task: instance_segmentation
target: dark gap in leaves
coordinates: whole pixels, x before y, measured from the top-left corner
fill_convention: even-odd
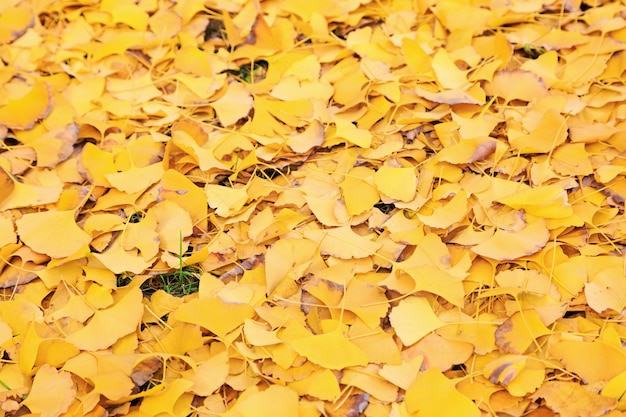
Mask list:
[[[126,274],[122,274],[118,276],[117,275],[116,284],[117,288],[123,287],[127,285],[132,281],[132,277],[130,275]]]
[[[129,217],[128,222],[129,223],[138,223],[144,218],[144,214],[140,212],[135,212]]]
[[[223,186],[230,188],[232,188],[232,184],[229,178],[229,176],[225,176],[222,178],[216,177],[219,178],[218,185]]]
[[[566,311],[563,316],[563,318],[568,318],[585,317],[585,312],[583,311],[575,311],[569,310],[571,311]]]
[[[535,59],[544,54],[547,51],[543,47],[530,44],[524,44],[520,51],[522,55],[526,57],[531,59]]]
[[[375,208],[379,209],[382,213],[387,214],[388,214],[395,209],[395,205],[392,203],[387,203],[379,202],[374,205]]]
[[[263,60],[259,60],[252,63],[241,64],[237,70],[226,70],[225,72],[234,76],[238,78],[247,83],[257,82],[261,81],[265,78],[269,65],[267,61]]]
[[[17,146],[21,144],[21,142],[17,139],[13,137],[7,137],[2,141],[3,143],[3,145],[8,147]]]
[[[466,368],[464,364],[455,364],[457,365],[453,365],[451,369],[453,371],[461,371],[466,372]]]
[[[210,18],[208,23],[204,31],[204,42],[214,38],[225,39],[224,29],[225,30],[224,24],[222,20]]]
[[[171,295],[178,297],[182,297],[199,291],[199,279],[202,273],[201,268],[194,266],[186,266],[181,269],[174,271],[157,275],[148,279],[142,284],[140,288],[145,296],[149,297],[157,291],[162,290]]]

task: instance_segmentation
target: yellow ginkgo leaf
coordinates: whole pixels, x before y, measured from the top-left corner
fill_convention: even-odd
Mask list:
[[[436,368],[431,368],[418,374],[415,380],[407,390],[404,403],[410,416],[431,417],[455,417],[459,416],[470,417],[477,417],[481,415],[481,411],[470,399],[459,392],[456,388],[454,382],[449,379],[445,376]]]
[[[49,86],[44,82],[38,82],[20,97],[13,98],[4,106],[0,107],[0,126],[4,126],[9,128],[26,130],[32,128],[35,122],[46,117],[52,108],[52,96]]]
[[[249,92],[245,89],[241,83],[230,83],[224,95],[210,104],[214,109],[220,122],[224,127],[233,125],[240,119],[247,116],[253,104],[253,100]]]
[[[177,378],[168,383],[163,390],[154,395],[145,397],[139,407],[140,414],[155,416],[161,414],[172,416],[180,416],[189,414],[191,411],[191,403],[195,395],[187,391],[193,386],[193,382],[182,378]]]
[[[208,203],[211,208],[215,209],[215,213],[219,216],[224,217],[229,217],[240,212],[240,211],[248,200],[248,194],[245,188],[237,188],[229,187],[213,184],[206,184],[205,191],[208,199]]]
[[[522,230],[516,232],[497,229],[494,234],[489,238],[471,249],[474,252],[485,257],[497,260],[510,260],[529,255],[532,255],[544,247],[548,240],[550,235],[543,217],[526,224]]]
[[[70,405],[76,396],[76,390],[70,373],[65,371],[58,371],[49,365],[45,364],[37,371],[33,381],[33,384],[27,397],[22,403],[32,412],[40,414],[43,417],[57,417],[67,411]]]
[[[291,342],[292,347],[301,355],[304,356],[312,362],[325,368],[339,370],[347,367],[363,365],[367,365],[367,357],[356,345],[351,342],[342,334],[340,329],[338,328],[325,334],[314,335],[298,339]]]
[[[220,338],[224,338],[227,333],[244,324],[244,320],[254,317],[255,313],[253,308],[247,304],[238,304],[225,302],[220,298],[210,298],[195,300],[181,305],[173,314],[176,319],[184,322],[196,324],[214,333]]]
[[[139,324],[143,315],[142,293],[139,287],[133,287],[126,292],[114,305],[106,309],[96,311],[88,323],[82,328],[67,336],[66,340],[80,349],[89,350],[96,350],[108,348],[119,339],[124,336],[137,330]]]
[[[374,175],[374,183],[381,194],[388,198],[403,201],[411,201],[416,195],[417,180],[414,168],[381,167]]]
[[[349,171],[344,180],[340,185],[343,197],[347,210],[350,215],[358,215],[372,208],[380,199],[379,193],[373,183],[373,177],[374,171],[366,167],[356,167]]]
[[[597,340],[593,342],[587,342],[580,340],[566,340],[558,343],[550,348],[550,352],[551,356],[557,359],[564,365],[567,370],[576,374],[587,384],[591,384],[602,381],[610,380],[626,370],[626,353],[619,349],[603,341]]]
[[[329,369],[324,369],[313,373],[308,377],[289,383],[287,386],[297,392],[300,396],[309,395],[322,400],[333,401],[339,396],[341,391],[335,374]]]
[[[542,79],[535,74],[528,71],[520,70],[503,70],[495,73],[492,80],[494,93],[500,97],[504,98],[507,103],[513,100],[520,100],[530,102],[539,99],[547,94],[547,90],[545,84]]]
[[[324,133],[323,126],[318,121],[314,120],[308,127],[301,132],[289,136],[286,141],[287,145],[295,152],[304,153],[317,146],[321,146],[324,141]]]
[[[46,212],[30,213],[26,214],[16,221],[17,231],[21,240],[32,249],[37,252],[48,255],[53,258],[58,258],[70,256],[88,244],[91,240],[91,236],[78,227],[74,219],[75,212],[71,211],[44,211]]]
[[[499,326],[495,333],[495,341],[502,351],[509,353],[522,354],[535,342],[537,338],[551,333],[549,329],[542,323],[538,314],[535,310],[524,310],[515,313]]]
[[[573,215],[573,210],[568,200],[567,192],[561,187],[557,185],[546,185],[533,188],[528,188],[499,199],[498,201],[517,210],[522,209],[527,213],[538,217],[551,218],[564,218]]]
[[[410,346],[418,341],[429,333],[445,325],[442,321],[438,319],[428,301],[425,297],[417,296],[410,296],[400,301],[398,305],[394,307],[389,315],[390,322],[397,335],[405,346]]]
[[[530,357],[522,355],[503,355],[485,365],[483,369],[483,375],[487,378],[494,384],[502,384],[513,396],[522,397],[533,392],[542,384],[545,376],[545,367],[540,360]]]
[[[192,223],[188,212],[175,203],[167,200],[156,204],[152,209],[157,220],[157,224],[156,231],[159,236],[160,248],[173,253],[181,257],[186,250],[185,244],[181,240],[192,234]]]
[[[438,82],[445,89],[455,89],[463,87],[467,82],[467,77],[465,72],[459,69],[445,49],[442,48],[437,50],[432,59],[432,67]]]
[[[143,75],[134,77],[127,79],[123,79],[108,77],[106,85],[107,89],[111,94],[115,98],[134,105],[140,105],[162,95],[161,91],[156,88],[149,72],[148,72]]]
[[[0,44],[6,44],[11,42],[23,35],[29,27],[32,27],[34,23],[34,18],[32,10],[25,5],[20,6],[3,8],[2,13],[0,13]],[[11,3],[7,3],[7,7]],[[12,3],[16,4],[20,3]]]
[[[188,390],[197,395],[204,396],[208,396],[212,394],[224,384],[229,373],[230,367],[228,353],[225,351],[215,354],[197,366],[195,370],[191,369],[183,373],[183,377],[193,382],[193,386]]]
[[[104,176],[109,183],[115,188],[126,193],[130,194],[144,190],[161,179],[164,171],[162,163],[156,163],[143,167],[136,167],[134,166],[124,171],[105,174]]]
[[[235,410],[243,417],[291,417],[300,415],[298,406],[299,402],[298,394],[292,388],[276,385],[272,385],[267,389],[261,392],[256,385],[244,393],[240,401],[235,404]]]
[[[305,232],[305,236],[314,241],[320,242],[319,249],[320,253],[334,256],[342,259],[363,258],[370,256],[380,248],[381,244],[371,240],[372,236],[362,236],[354,232],[349,225],[340,227],[322,230],[314,230]]]
[[[555,380],[547,382],[530,397],[533,399],[543,398],[550,409],[562,417],[599,416],[607,414],[617,406],[617,400],[594,392],[587,389],[575,382]]]
[[[418,213],[417,216],[423,223],[431,227],[444,229],[452,226],[466,217],[468,208],[468,201],[466,192],[462,190],[459,190],[450,201],[436,202],[432,202],[424,206],[432,212],[431,214],[426,214]]]
[[[360,129],[350,122],[339,118],[335,119],[336,130],[334,136],[328,138],[328,139],[346,141],[362,148],[368,148],[371,146],[372,138],[372,134],[368,130]]]

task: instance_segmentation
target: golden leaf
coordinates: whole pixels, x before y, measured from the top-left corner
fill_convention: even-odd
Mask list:
[[[33,380],[33,384],[27,397],[22,404],[28,407],[31,412],[38,413],[43,417],[58,417],[67,410],[76,396],[76,391],[70,373],[65,371],[58,371],[45,363],[37,372]]]
[[[26,214],[16,221],[17,231],[20,238],[23,242],[37,252],[42,253],[54,258],[66,257],[74,254],[78,251],[86,246],[91,240],[91,236],[78,227],[74,219],[75,211],[45,211],[47,212],[32,213]],[[63,236],[61,242],[58,236]]]

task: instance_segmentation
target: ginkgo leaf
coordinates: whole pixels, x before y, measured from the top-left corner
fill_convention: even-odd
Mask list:
[[[308,395],[327,401],[334,401],[340,394],[340,387],[336,377],[332,371],[328,369],[322,369],[322,370],[300,380],[298,380],[288,384],[288,387],[297,392],[299,396]]]
[[[222,97],[210,104],[215,109],[218,118],[223,126],[228,126],[232,125],[248,114],[253,104],[253,100],[249,92],[239,83],[233,83],[229,84],[225,93]]]
[[[449,417],[458,416],[477,417],[481,415],[479,408],[468,398],[459,392],[455,387],[454,382],[445,377],[437,368],[431,368],[418,374],[415,380],[407,390],[404,402],[407,410],[411,416],[438,417]],[[444,403],[445,407],[441,408]]]
[[[7,7],[2,9],[2,14],[0,14],[0,44],[6,44],[13,41],[23,35],[26,30],[34,25],[34,17],[32,11],[27,7],[11,6],[10,8],[8,3]]]
[[[566,417],[597,417],[606,414],[617,406],[617,401],[613,398],[606,397],[587,390],[576,383],[567,381],[547,381],[540,389],[535,392],[531,398],[542,398],[546,401],[546,405],[561,416]]]
[[[234,188],[212,184],[206,184],[205,191],[208,199],[208,203],[211,208],[215,209],[216,214],[223,217],[228,217],[240,211],[249,198],[245,188]]]
[[[125,294],[112,306],[108,308],[96,311],[88,323],[82,328],[69,335],[66,340],[81,349],[90,350],[96,350],[108,348],[119,339],[124,336],[136,330],[143,315],[143,305],[141,304],[142,294],[138,287],[134,287]]]
[[[295,391],[287,387],[273,385],[263,391],[255,390],[251,392],[236,403],[235,408],[243,417],[289,417],[298,415],[298,406],[299,402],[298,395]]]
[[[76,396],[76,390],[70,373],[65,371],[58,371],[49,365],[45,364],[37,371],[33,380],[33,384],[27,397],[22,403],[33,413],[39,413],[43,417],[58,417],[67,411]]]
[[[225,383],[230,369],[228,353],[224,351],[216,354],[197,366],[196,370],[188,370],[183,373],[184,377],[193,382],[193,385],[188,390],[200,396],[208,396],[212,394]]]
[[[154,395],[145,397],[139,407],[139,411],[148,415],[157,415],[162,413],[173,416],[187,415],[191,410],[191,405],[194,395],[186,391],[192,387],[193,383],[185,379],[179,378],[173,380],[159,392]]]
[[[512,100],[520,100],[530,102],[539,99],[547,94],[547,90],[545,84],[542,79],[535,74],[528,71],[520,70],[509,71],[503,70],[494,74],[492,82],[495,94],[505,99],[506,103]]]
[[[510,260],[535,253],[545,246],[549,238],[550,234],[546,226],[543,217],[526,224],[524,228],[517,232],[511,232],[499,229],[488,239],[470,249],[479,255],[498,260]]]
[[[312,240],[320,242],[319,249],[320,253],[327,254],[343,259],[359,258],[363,258],[371,255],[379,249],[381,245],[369,239],[354,232],[349,225],[330,229],[310,231],[306,233],[307,237]]]
[[[178,320],[199,325],[214,333],[220,338],[224,338],[227,333],[244,324],[245,319],[254,317],[255,313],[252,307],[247,304],[238,304],[226,302],[218,297],[191,301],[180,306],[174,313],[174,317]]]
[[[389,318],[392,325],[397,335],[405,346],[410,346],[418,341],[429,333],[446,324],[441,322],[434,313],[426,298],[419,296],[411,296],[400,301],[398,305],[392,309]],[[415,320],[416,316],[421,319]]]
[[[491,383],[503,385],[513,396],[522,397],[533,392],[542,384],[545,376],[545,367],[540,361],[533,358],[521,355],[503,355],[485,365],[483,372],[484,376],[489,379]]]
[[[551,332],[541,321],[538,314],[535,310],[520,311],[515,313],[499,326],[495,333],[495,341],[502,351],[509,353],[523,354],[533,343],[537,343],[536,339],[541,336],[547,335]]]
[[[301,355],[305,356],[308,360],[325,368],[337,370],[352,366],[367,365],[367,358],[363,352],[355,345],[345,338],[339,329],[326,333],[302,338],[291,342],[291,346]]]
[[[125,171],[105,174],[104,176],[109,183],[114,187],[119,190],[130,194],[144,190],[161,179],[164,171],[161,162],[143,167],[133,167]]]
[[[402,201],[410,201],[415,197],[417,181],[414,168],[404,168],[382,167],[374,174],[374,182],[380,193],[389,198],[396,199]]]
[[[182,257],[181,248],[183,245],[182,240],[192,234],[192,223],[188,212],[175,203],[170,201],[164,201],[154,206],[151,210],[153,211],[158,223],[156,230],[159,236],[160,247],[163,249],[178,255]]]
[[[17,231],[20,239],[34,250],[54,258],[58,258],[70,256],[88,244],[91,240],[91,236],[78,227],[74,219],[75,212],[71,211],[47,211],[43,212],[26,214],[16,221]],[[61,240],[58,238],[62,236]]]
[[[287,145],[296,152],[303,153],[308,151],[317,146],[321,146],[324,141],[324,134],[323,127],[319,122],[314,120],[309,126],[300,133],[289,136],[286,141]]]
[[[347,141],[363,148],[367,148],[370,147],[372,140],[372,135],[368,130],[360,129],[349,122],[341,119],[335,119],[336,130],[335,135],[331,138]]]
[[[3,126],[14,129],[31,129],[37,121],[46,117],[52,109],[52,96],[49,85],[44,82],[39,82],[34,85],[20,97],[13,98],[4,106],[0,107],[0,126]]]
[[[106,87],[113,97],[135,105],[139,105],[147,102],[154,98],[161,96],[161,92],[154,85],[154,83],[149,73],[129,79],[120,79],[111,77],[107,78]]]
[[[622,372],[626,371],[626,354],[622,351],[602,341],[587,342],[578,340],[567,340],[562,341],[551,347],[550,351],[551,355],[562,362],[566,369],[577,374],[587,383],[591,384],[600,381],[606,381],[616,376]],[[605,364],[610,362],[611,366],[605,366]]]
[[[531,214],[538,217],[551,218],[562,218],[571,216],[573,212],[571,205],[568,200],[567,193],[563,188],[557,185],[547,185],[533,188],[528,188],[499,199],[498,201],[511,207],[518,210],[522,209],[527,213]]]

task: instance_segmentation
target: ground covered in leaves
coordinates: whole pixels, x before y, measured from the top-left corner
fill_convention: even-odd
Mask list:
[[[76,416],[338,417],[619,416],[626,410],[625,280],[626,112],[626,24],[623,2],[566,0],[271,0],[111,0],[95,1],[7,0],[0,5],[0,393],[1,415]]]

